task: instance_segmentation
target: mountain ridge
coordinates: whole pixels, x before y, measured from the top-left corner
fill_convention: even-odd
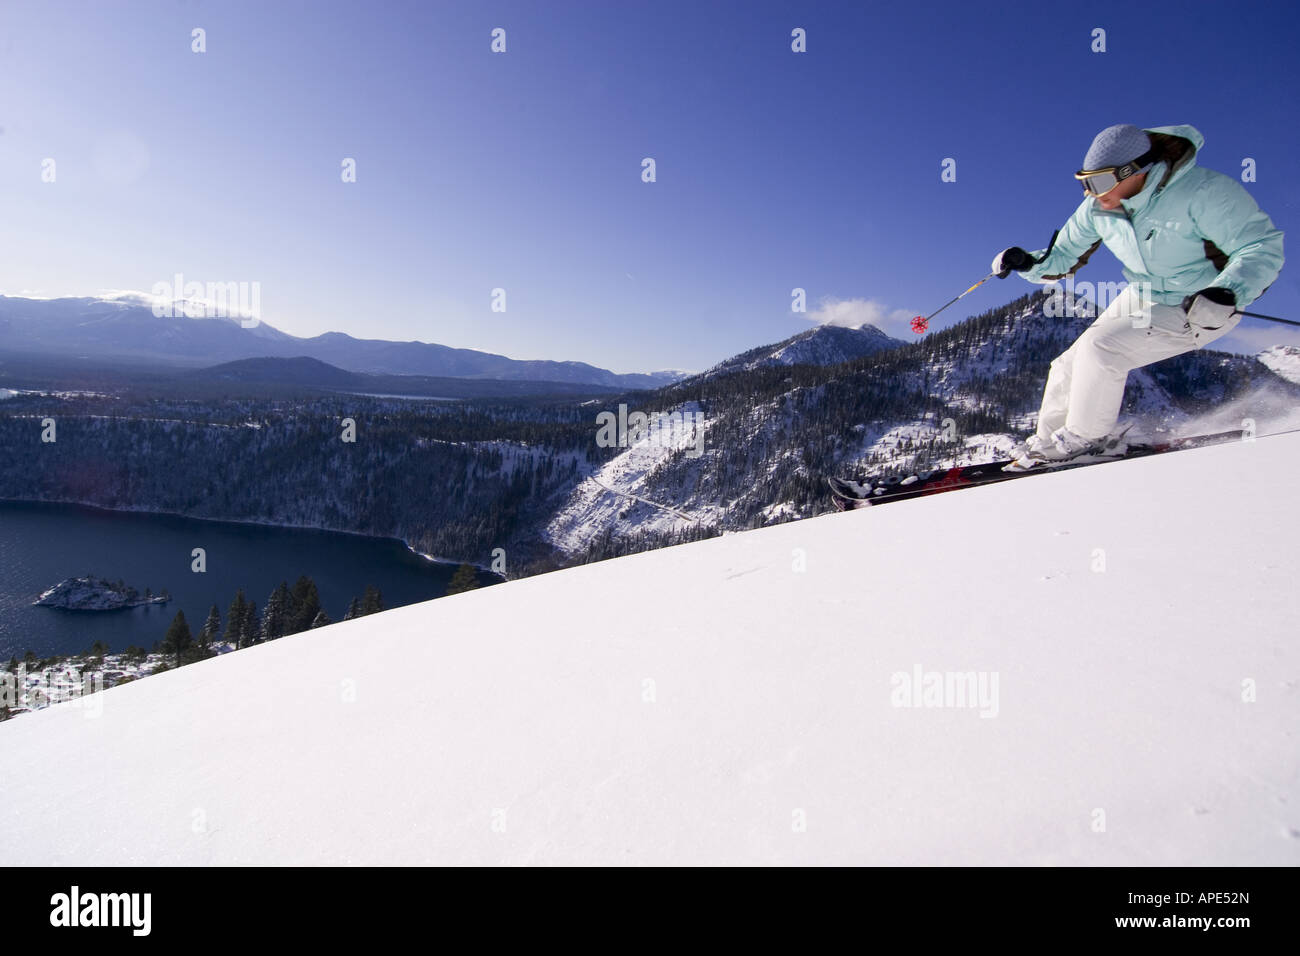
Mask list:
[[[243,358],[194,370],[185,378],[188,384],[222,383],[239,385],[301,386],[305,388],[373,395],[389,395],[432,398],[490,398],[611,393],[615,391],[614,387],[572,382],[549,382],[544,380],[469,378],[363,373],[346,370],[309,356]]]
[[[910,344],[888,335],[876,326],[868,324],[852,327],[823,324],[792,335],[778,342],[756,347],[731,357],[700,374],[705,378],[769,366],[786,366],[800,364],[827,366],[866,357],[877,352]]]
[[[310,357],[348,371],[371,374],[559,382],[628,389],[656,388],[674,380],[674,373],[617,373],[578,361],[523,360],[481,351],[414,341],[401,342],[358,338],[343,332],[328,332],[305,338],[293,336],[263,322],[245,329],[237,319],[183,316],[176,318],[154,316],[152,308],[134,298],[67,297],[52,299],[34,299],[0,295],[0,347],[24,353],[58,355],[85,352],[110,357],[145,359],[192,366],[244,359]]]

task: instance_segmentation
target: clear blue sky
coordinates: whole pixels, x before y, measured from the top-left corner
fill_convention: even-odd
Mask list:
[[[197,281],[260,281],[264,320],[300,336],[328,330],[487,349],[520,358],[576,359],[623,371],[701,367],[810,325],[790,310],[790,289],[807,288],[812,308],[823,298],[873,300],[887,312],[929,312],[979,278],[1002,246],[1042,247],[1082,197],[1072,176],[1095,132],[1114,123],[1196,125],[1207,139],[1201,163],[1236,176],[1246,155],[1259,163],[1252,194],[1295,243],[1300,162],[1294,4],[463,2],[4,2],[0,19],[0,291],[52,295],[148,288],[178,271]],[[936,328],[1032,289],[1017,277],[990,283],[943,316]],[[1300,319],[1300,262],[1289,266],[1255,310]],[[1223,340],[1223,348],[1300,342],[1300,329],[1275,326]],[[1079,279],[1118,281],[1118,263],[1100,252]],[[358,183],[339,182],[342,158],[357,159]],[[489,52],[492,28],[507,30],[508,53]],[[490,312],[490,289],[506,288],[508,312]],[[792,28],[807,29],[808,53],[790,52]],[[191,53],[191,28],[207,30],[207,53]],[[43,158],[57,160],[57,183],[39,182]],[[1107,53],[1090,52],[1092,28],[1107,30]],[[641,183],[641,159],[656,159],[658,182]],[[943,158],[957,159],[957,182],[940,182]]]

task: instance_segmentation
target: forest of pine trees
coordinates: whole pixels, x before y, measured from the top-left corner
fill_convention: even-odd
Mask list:
[[[334,623],[322,607],[318,587],[311,577],[302,575],[291,588],[284,580],[269,595],[259,614],[257,603],[247,598],[243,589],[239,589],[228,607],[223,621],[217,605],[212,605],[197,636],[193,635],[183,611],[178,611],[162,640],[154,645],[153,652],[168,655],[168,666],[178,666],[215,655],[217,643],[227,644],[234,649],[239,649]],[[345,620],[383,611],[382,594],[377,587],[367,586],[362,598],[352,598]],[[147,653],[133,645],[124,654],[129,658],[142,659]],[[89,654],[102,657],[110,648],[97,641]]]

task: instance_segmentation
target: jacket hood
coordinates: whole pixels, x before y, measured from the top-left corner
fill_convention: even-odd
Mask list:
[[[1181,177],[1195,165],[1196,155],[1204,142],[1204,138],[1197,129],[1188,125],[1175,125],[1144,129],[1157,152],[1156,163],[1148,173],[1146,182],[1139,193],[1123,201],[1124,213],[1114,212],[1108,213],[1093,201],[1093,209],[1097,215],[1123,215],[1135,213],[1145,208],[1148,203],[1167,186]]]
[[[1172,125],[1145,129],[1153,144],[1159,151],[1158,162],[1164,163],[1164,172],[1160,174],[1157,190],[1162,188],[1185,173],[1196,162],[1196,155],[1204,144],[1204,137],[1197,129],[1189,125]]]
[[[1190,142],[1194,150],[1198,151],[1204,144],[1204,138],[1196,128],[1189,125],[1174,125],[1143,129],[1149,134],[1160,134],[1184,139]]]

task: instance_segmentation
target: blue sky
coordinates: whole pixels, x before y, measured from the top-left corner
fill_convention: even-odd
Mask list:
[[[8,0],[0,10],[0,291],[76,296],[150,287],[178,272],[194,280],[260,282],[263,319],[298,336],[338,329],[359,336],[430,341],[530,358],[576,359],[622,371],[705,367],[741,350],[807,329],[810,319],[790,312],[791,288],[806,288],[811,310],[826,300],[905,336],[897,317],[930,312],[982,276],[1002,246],[1042,247],[1082,196],[1072,176],[1096,131],[1114,123],[1195,125],[1207,137],[1200,163],[1238,176],[1243,156],[1256,159],[1259,180],[1247,187],[1289,238],[1300,202],[1296,13],[1290,4],[636,3],[27,2]],[[944,314],[937,328],[1032,289],[1015,277],[990,283]],[[1248,320],[1218,347],[1252,350],[1276,342],[1300,345],[1300,330]],[[1291,265],[1253,310],[1300,319],[1300,273]],[[1103,251],[1078,278],[1119,281],[1118,263]],[[792,28],[807,30],[808,53],[790,52]],[[357,159],[357,183],[340,182],[343,158]],[[192,28],[206,29],[207,53],[191,53]],[[507,53],[489,51],[494,27],[506,29]],[[658,182],[641,182],[642,158],[655,158]],[[41,161],[55,158],[57,182],[40,182]],[[1095,27],[1107,30],[1107,53],[1090,51]],[[957,182],[941,182],[941,161],[957,160]],[[490,310],[494,287],[506,289],[507,312]]]

